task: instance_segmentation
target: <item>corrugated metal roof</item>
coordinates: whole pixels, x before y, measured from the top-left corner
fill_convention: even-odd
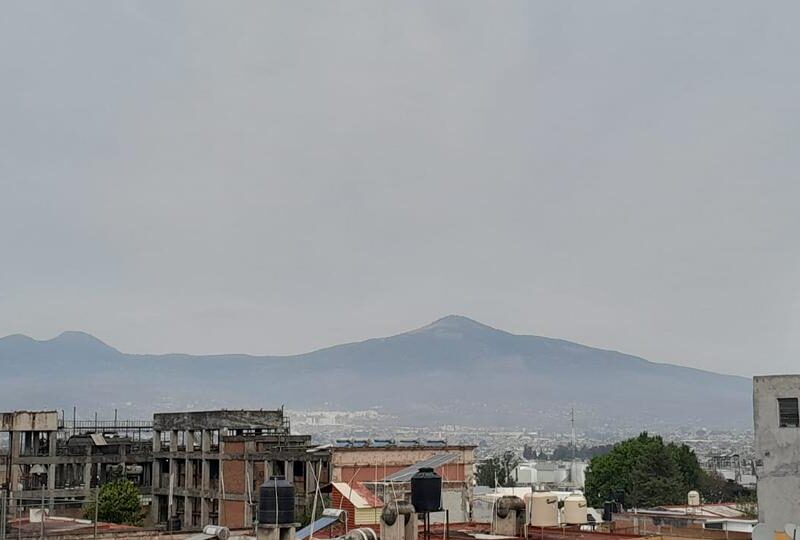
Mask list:
[[[335,515],[324,515],[312,523],[296,532],[296,540],[304,540],[312,535],[312,532],[317,532],[323,530],[340,521],[340,517],[343,513],[341,510]]]
[[[744,512],[737,508],[736,503],[712,503],[708,504],[704,504],[698,507],[691,508],[684,505],[664,505],[657,508],[664,511],[682,515],[687,515],[700,518],[741,518],[745,517]]]
[[[102,434],[90,434],[90,436],[92,440],[96,446],[106,446],[107,444],[106,440]]]
[[[410,481],[412,476],[418,472],[420,468],[427,467],[437,469],[459,458],[459,454],[455,453],[441,453],[422,461],[418,462],[411,466],[389,475],[382,480],[385,482],[406,482]]]

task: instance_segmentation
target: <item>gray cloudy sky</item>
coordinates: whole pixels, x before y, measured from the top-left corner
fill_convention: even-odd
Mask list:
[[[795,371],[800,353],[800,181],[800,62],[800,5],[796,2],[709,1],[395,2],[42,2],[4,1],[0,27],[0,335],[19,332],[43,339],[67,329],[85,330],[128,352],[289,353],[410,329],[452,312],[512,331],[560,337],[685,365],[741,374]]]

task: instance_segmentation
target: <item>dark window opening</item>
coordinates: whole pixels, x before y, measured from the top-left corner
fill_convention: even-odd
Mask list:
[[[779,427],[800,427],[800,411],[798,405],[798,398],[778,398]]]

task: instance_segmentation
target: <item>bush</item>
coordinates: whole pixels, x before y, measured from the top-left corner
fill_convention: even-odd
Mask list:
[[[84,511],[86,519],[95,519],[95,504],[98,504],[97,515],[99,521],[136,526],[140,526],[143,521],[143,515],[140,496],[138,489],[129,479],[119,479],[103,485],[100,489],[96,500],[91,502]]]

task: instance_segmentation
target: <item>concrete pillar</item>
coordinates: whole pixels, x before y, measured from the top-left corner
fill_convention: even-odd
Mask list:
[[[203,492],[204,496],[208,496],[210,488],[210,462],[206,459],[201,459],[201,483],[200,488]]]
[[[119,455],[120,463],[122,467],[122,471],[123,477],[125,477],[126,471],[127,448],[124,444],[119,447],[120,451]]]
[[[55,457],[57,454],[57,449],[58,443],[57,432],[50,432],[49,437],[49,446],[48,453],[50,457]]]
[[[152,463],[152,470],[151,474],[152,476],[151,480],[151,484],[153,488],[158,488],[162,487],[161,484],[161,464],[159,459],[154,459]]]
[[[152,446],[153,452],[160,452],[162,448],[161,447],[161,431],[154,430],[152,437]]]
[[[56,464],[52,463],[48,465],[47,482],[47,488],[49,492],[48,507],[52,515],[54,509],[54,498],[53,491],[56,485]]]
[[[88,498],[91,496],[92,470],[92,464],[87,458],[87,462],[83,464],[83,471],[82,469],[83,477],[83,487],[84,496]]]
[[[192,528],[192,498],[186,494],[183,499],[184,510],[182,527],[184,530]]]
[[[9,432],[10,443],[10,480],[11,484],[10,488],[13,492],[19,489],[20,475],[20,467],[16,466],[17,459],[20,455],[22,450],[22,445],[23,433],[17,432]]]
[[[204,527],[205,525],[209,524],[209,502],[206,497],[202,497],[199,499],[200,503],[200,517],[201,521],[200,525]]]
[[[305,493],[308,494],[314,492],[316,485],[315,480],[317,475],[319,471],[317,464],[313,461],[304,461],[305,483]]]
[[[167,487],[169,488],[168,507],[168,519],[174,516],[174,492],[176,485],[176,475],[177,461],[174,459],[169,459],[169,484]],[[177,445],[177,439],[174,444]],[[172,440],[171,443],[172,446]]]
[[[170,443],[169,448],[170,452],[177,452],[178,450],[178,431],[176,430],[172,430],[170,434]]]
[[[21,452],[22,440],[22,434],[17,432],[9,432],[10,442],[10,452],[12,457],[19,457]]]
[[[150,511],[150,518],[153,525],[159,523],[159,506],[160,495],[153,495],[152,499]]]
[[[201,452],[206,453],[210,452],[211,442],[211,436],[210,431],[205,429],[201,431]]]

